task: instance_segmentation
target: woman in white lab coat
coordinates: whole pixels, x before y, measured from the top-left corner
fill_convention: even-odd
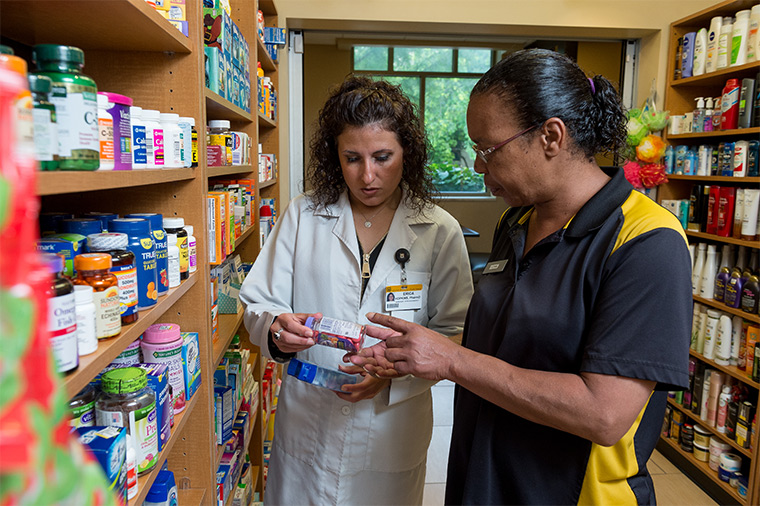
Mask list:
[[[315,314],[365,324],[367,312],[384,312],[413,321],[450,336],[460,334],[473,288],[464,239],[458,221],[430,201],[431,183],[425,171],[427,147],[415,106],[394,85],[351,76],[331,96],[320,113],[318,130],[312,142],[309,176],[312,191],[293,200],[277,223],[243,285],[239,296],[246,306],[245,323],[253,343],[259,345],[264,354],[283,362],[296,355],[301,360],[360,375],[359,381],[338,393],[284,376],[279,398],[265,500],[267,504],[421,504],[424,485],[426,454],[432,431],[431,382],[410,377],[384,381],[342,361],[344,351],[315,344],[305,323],[306,317]],[[387,287],[396,288],[394,301],[388,302]]]

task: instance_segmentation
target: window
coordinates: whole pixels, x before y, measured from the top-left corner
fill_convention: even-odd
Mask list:
[[[487,196],[482,176],[473,170],[474,156],[466,125],[466,112],[470,92],[482,74],[486,72],[496,60],[496,51],[488,48],[421,47],[356,45],[353,49],[353,71],[400,86],[410,99],[418,105],[428,138],[431,145],[429,167],[437,188],[442,194],[450,196]]]

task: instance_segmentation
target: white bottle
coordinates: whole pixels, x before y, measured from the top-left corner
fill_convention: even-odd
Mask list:
[[[722,252],[721,256],[720,267],[718,268],[727,267],[730,271],[733,266],[734,246],[729,244],[724,244],[722,248]]]
[[[193,236],[194,228],[192,225],[187,225],[183,227],[187,232],[188,236],[187,240],[188,248],[188,272],[191,273],[197,271],[197,254],[196,239],[194,235]]]
[[[735,267],[737,267],[742,273],[748,266],[748,252],[747,247],[743,245],[739,245]]]
[[[718,40],[720,36],[723,19],[721,16],[716,16],[711,19],[710,26],[707,37],[707,48],[705,66],[705,72],[709,73],[717,70],[717,56]]]
[[[729,385],[723,385],[722,391],[719,398],[718,410],[717,414],[716,425],[716,430],[720,433],[725,433],[726,429],[725,425],[727,414],[728,405],[731,401],[731,396],[730,391],[731,389]]]
[[[736,188],[736,192],[734,202],[734,210],[733,225],[732,236],[737,238],[740,234],[742,221],[744,211],[744,207],[745,193],[743,188]]]
[[[707,328],[707,321],[708,319],[706,306],[702,306],[700,309],[700,315],[699,334],[697,344],[697,353],[702,354],[704,350],[704,345],[706,336]]]
[[[130,114],[132,133],[132,169],[143,169],[147,168],[146,133],[146,127],[142,115],[142,107],[130,106]]]
[[[127,483],[126,484],[128,496],[128,500],[132,500],[137,495],[139,490],[136,465],[136,452],[134,446],[128,443],[127,448],[126,457],[127,475],[126,479]]]
[[[760,3],[751,8],[749,23],[749,32],[747,40],[747,63],[760,60]]]
[[[177,238],[176,234],[167,234],[167,239],[168,245],[167,249],[168,261],[168,273],[169,287],[172,288],[179,286],[181,282],[180,273],[180,253],[179,248],[177,245]]]
[[[714,282],[718,267],[716,255],[716,246],[711,244],[707,247],[707,251],[701,274],[700,289],[700,296],[707,299],[712,299],[714,295],[714,290],[715,284]]]
[[[705,257],[706,245],[705,243],[698,243],[697,256],[694,265],[692,275],[692,291],[693,295],[699,295],[701,288],[701,280],[702,270],[704,266]]]
[[[703,356],[707,359],[713,360],[715,356],[715,346],[717,339],[717,334],[719,329],[720,311],[713,309],[709,309],[707,312],[707,325],[703,352]]]
[[[745,177],[747,172],[748,147],[748,141],[744,140],[740,140],[735,142],[733,162],[733,177]]]
[[[180,117],[178,125],[182,131],[183,139],[183,167],[188,168],[192,166],[192,129],[195,125],[195,121],[193,117]]]
[[[708,34],[706,28],[701,28],[696,32],[694,50],[694,55],[692,75],[695,76],[701,75],[705,73],[706,65],[707,41]]]
[[[96,331],[96,310],[93,298],[93,287],[86,285],[74,285],[74,292],[76,307],[76,332],[78,344],[78,355],[82,356],[90,354],[96,351],[98,346],[98,341]]]
[[[732,317],[732,337],[731,352],[730,365],[738,365],[741,342],[742,330],[743,318],[737,315]]]
[[[700,316],[702,304],[698,303],[694,303],[693,308],[692,327],[691,334],[691,338],[690,349],[696,351],[697,349],[697,344],[699,333],[700,320]]]
[[[730,362],[732,341],[732,324],[731,319],[727,314],[722,314],[719,320],[717,339],[715,345],[715,362],[720,365],[728,366]]]
[[[747,44],[749,32],[750,10],[746,9],[737,12],[735,21],[733,25],[731,49],[731,66],[743,65],[747,63]]]
[[[147,169],[154,169],[163,168],[164,164],[164,133],[160,123],[160,112],[156,110],[143,109],[142,114],[142,118],[146,127],[146,142],[147,164]]]
[[[100,163],[98,170],[114,170],[114,146],[113,119],[111,115],[107,110],[108,106],[108,99],[107,95],[97,94],[98,116],[98,127],[99,141]]]
[[[731,46],[733,34],[733,17],[724,17],[719,38],[717,56],[716,70],[728,67],[731,61]]]
[[[175,113],[160,113],[160,122],[164,132],[164,168],[179,168],[183,166],[183,158],[182,131],[178,125],[179,115]]]

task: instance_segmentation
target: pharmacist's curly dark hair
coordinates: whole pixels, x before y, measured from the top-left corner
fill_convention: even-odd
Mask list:
[[[311,186],[309,196],[315,209],[336,203],[346,186],[341,167],[336,138],[349,126],[360,127],[379,122],[386,130],[395,133],[403,150],[403,161],[402,184],[405,189],[406,204],[419,212],[431,204],[435,190],[431,176],[427,171],[428,144],[416,107],[403,93],[399,87],[383,81],[374,81],[369,78],[351,75],[339,86],[333,90],[319,114],[316,131],[310,143],[310,158],[308,166],[307,179]]]
[[[564,122],[577,149],[581,151],[586,159],[592,159],[596,153],[616,153],[626,146],[626,115],[618,93],[610,81],[598,74],[592,78],[593,84],[577,64],[566,56],[553,51],[540,49],[526,49],[509,54],[488,71],[473,88],[470,97],[491,93],[501,98],[504,104],[512,110],[518,123],[517,128],[521,129],[540,124],[549,118],[558,117]]]

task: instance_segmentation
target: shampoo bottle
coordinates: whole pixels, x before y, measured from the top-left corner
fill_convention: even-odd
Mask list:
[[[699,243],[697,251],[697,256],[694,265],[692,275],[692,291],[693,295],[700,295],[701,280],[702,270],[704,266],[706,253],[706,243]]]
[[[705,63],[705,72],[709,73],[717,70],[717,58],[718,40],[720,36],[723,18],[719,16],[712,18],[710,24],[707,36],[707,47]]]
[[[747,63],[747,44],[749,32],[750,10],[747,9],[736,12],[736,19],[733,24],[731,48],[731,66],[743,65]]]
[[[715,285],[713,299],[719,302],[724,302],[725,298],[725,288],[727,283],[730,276],[730,268],[725,266],[721,267],[715,279]]]
[[[733,32],[733,17],[724,17],[718,42],[717,59],[716,70],[728,67],[730,64],[731,55],[730,57]]]
[[[707,42],[708,33],[706,28],[701,28],[696,33],[694,44],[694,58],[692,74],[694,76],[698,76],[705,73],[706,64]]]
[[[709,394],[710,390],[711,377],[714,372],[718,372],[711,369],[706,369],[704,373],[704,378],[702,386],[702,391],[700,399],[700,410],[699,415],[702,420],[705,421],[707,420],[708,416]]]
[[[730,365],[736,366],[739,364],[739,360],[741,345],[743,320],[740,316],[736,315],[732,317],[732,337],[731,352]]]
[[[705,306],[700,309],[700,315],[699,334],[697,344],[697,353],[703,354],[704,350],[704,345],[706,338],[708,319],[707,310]]]
[[[725,425],[727,415],[727,411],[728,405],[731,401],[730,386],[728,385],[723,385],[722,392],[720,395],[718,405],[718,409],[716,421],[716,430],[720,433],[725,433],[726,430]]]
[[[749,24],[749,32],[747,42],[747,62],[751,62],[760,60],[760,35],[759,31],[760,27],[760,4],[753,6],[750,13]]]
[[[707,417],[707,424],[715,428],[717,415],[719,397],[723,386],[723,374],[718,371],[713,371],[710,380],[710,387],[708,396]]]
[[[728,307],[734,308],[738,308],[741,300],[741,293],[743,285],[741,273],[740,269],[733,269],[730,277],[726,285],[725,291],[724,302]]]
[[[691,338],[690,349],[696,351],[699,333],[700,319],[700,315],[703,305],[699,303],[694,303],[693,308],[692,329]]]
[[[703,352],[703,356],[707,359],[713,360],[715,356],[715,344],[717,340],[717,336],[719,325],[720,311],[713,309],[707,309],[707,324]]]
[[[701,274],[700,287],[699,295],[704,298],[711,299],[713,298],[715,285],[714,281],[717,273],[718,268],[716,254],[716,246],[711,244],[707,247],[707,251]]]
[[[719,320],[717,339],[715,345],[715,362],[720,365],[728,366],[730,364],[732,340],[732,324],[731,319],[727,314],[722,314]]]

